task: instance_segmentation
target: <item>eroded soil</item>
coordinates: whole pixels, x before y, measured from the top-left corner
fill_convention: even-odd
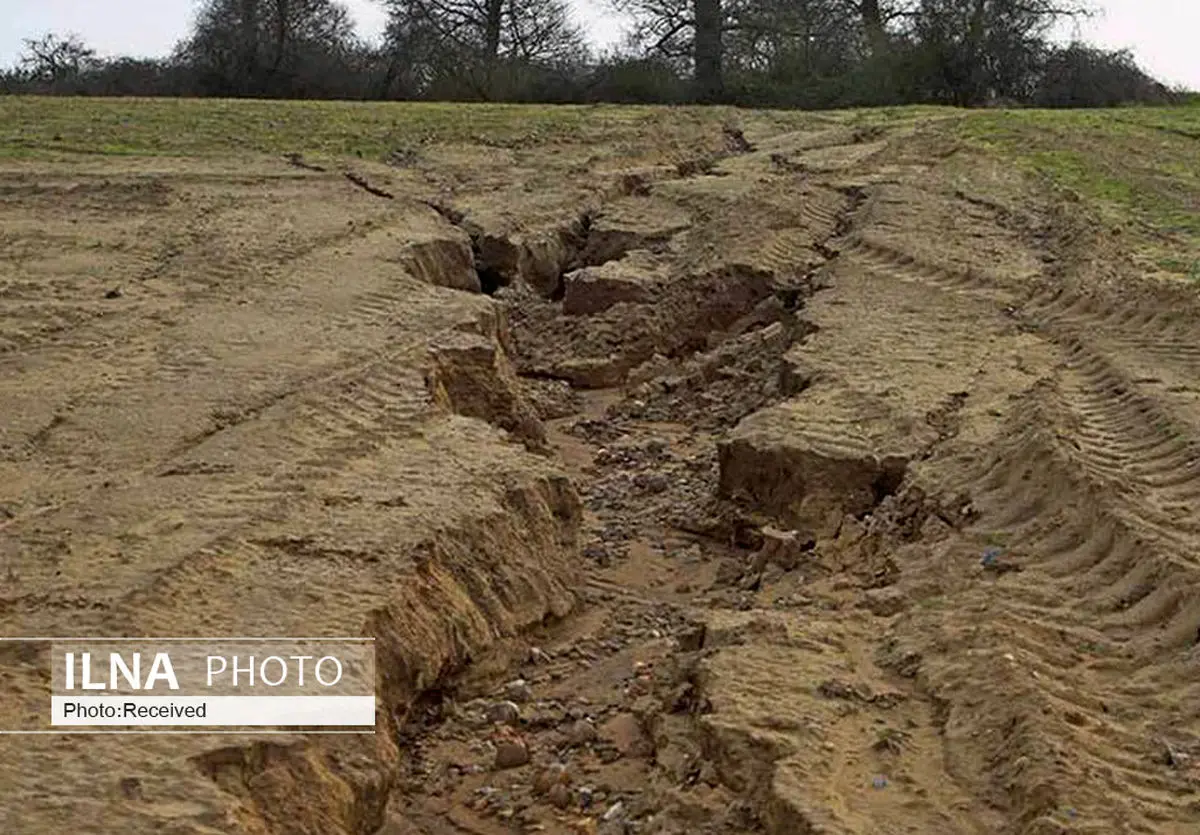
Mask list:
[[[1200,320],[1194,291],[1143,282],[1119,237],[997,160],[962,147],[939,122],[865,131],[815,119],[802,131],[748,113],[740,129],[691,121],[644,148],[434,146],[405,169],[358,164],[351,178],[281,160],[94,162],[71,169],[10,161],[0,173],[0,589],[3,635],[365,634],[379,640],[380,720],[375,737],[3,737],[0,771],[6,831],[387,833],[1193,833],[1200,830],[1200,571]],[[48,664],[35,644],[8,643],[0,663],[5,724],[39,720]]]

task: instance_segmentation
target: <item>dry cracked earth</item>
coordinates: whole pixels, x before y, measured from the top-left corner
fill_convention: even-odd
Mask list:
[[[318,171],[303,160],[101,160],[65,167],[9,160],[0,171],[0,626],[3,635],[362,635],[377,638],[379,721],[375,736],[0,737],[0,830],[25,833],[671,834],[1194,833],[1200,831],[1200,319],[1195,294],[1140,281],[1119,237],[997,160],[962,147],[937,120],[870,130],[817,119],[799,131],[748,114],[741,128],[685,120],[641,145],[433,146],[403,166]],[[7,728],[42,721],[49,666],[39,645],[6,642],[0,662],[0,717]]]

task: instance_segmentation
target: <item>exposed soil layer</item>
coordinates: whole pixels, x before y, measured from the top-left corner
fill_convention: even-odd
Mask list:
[[[1193,833],[1200,830],[1200,571],[1200,307],[1193,295],[1142,282],[1121,248],[1032,182],[974,152],[938,153],[938,125],[894,133],[845,127],[786,133],[767,118],[748,118],[736,144],[719,125],[681,135],[661,154],[594,156],[585,145],[523,151],[445,147],[411,170],[366,168],[358,175],[390,199],[352,185],[340,174],[255,161],[250,174],[211,163],[100,163],[72,174],[11,161],[0,172],[0,404],[0,627],[4,635],[363,634],[378,639],[380,719],[375,737],[0,737],[3,810],[15,832],[480,833]],[[49,662],[36,645],[10,644],[0,660],[5,725],[38,720]]]

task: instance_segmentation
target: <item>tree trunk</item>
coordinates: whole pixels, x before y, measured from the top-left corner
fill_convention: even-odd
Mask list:
[[[476,84],[477,93],[485,100],[491,101],[496,95],[495,84],[496,68],[498,63],[503,27],[503,16],[505,0],[485,0],[483,72],[482,83]]]
[[[974,5],[965,40],[966,52],[962,71],[964,88],[961,93],[961,106],[969,106],[979,104],[986,98],[987,76],[984,66],[984,42],[987,32],[987,19],[988,5],[987,0],[974,0]]]
[[[703,103],[714,103],[720,101],[723,96],[722,57],[723,50],[722,41],[723,17],[720,0],[694,0],[695,35],[694,46],[695,78],[697,100]]]
[[[272,63],[269,75],[269,84],[274,85],[276,81],[286,53],[290,21],[290,5],[289,0],[275,0],[275,12],[276,16],[274,52]],[[269,90],[271,94],[276,95],[283,91]]]
[[[888,39],[883,20],[879,0],[863,0],[860,4],[860,12],[867,41],[872,56],[878,56],[886,52],[888,45]]]
[[[485,57],[489,65],[494,64],[498,56],[499,52],[503,22],[503,14],[504,0],[487,0],[485,9],[486,13],[485,28]]]
[[[242,0],[239,43],[238,78],[233,80],[236,89],[243,94],[252,94],[257,91],[259,32],[259,0]]]

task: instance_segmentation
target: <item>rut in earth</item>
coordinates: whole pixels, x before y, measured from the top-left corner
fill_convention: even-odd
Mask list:
[[[379,639],[386,733],[361,746],[248,743],[213,750],[185,737],[137,748],[85,745],[21,749],[6,776],[45,820],[79,819],[81,810],[188,828],[193,812],[153,804],[92,807],[94,774],[160,763],[159,784],[188,785],[204,828],[231,807],[257,831],[680,833],[1194,833],[1200,825],[1197,547],[1200,543],[1200,329],[1194,303],[1126,280],[1107,288],[1092,280],[1088,249],[1110,255],[1101,233],[1063,244],[1049,197],[1027,188],[1022,211],[1002,210],[960,170],[943,175],[924,148],[872,130],[832,129],[766,137],[729,154],[600,178],[574,204],[515,219],[483,199],[460,206],[367,196],[338,175],[270,185],[321,206],[315,233],[272,236],[242,264],[243,244],[273,222],[259,181],[235,202],[228,181],[179,205],[169,240],[114,264],[145,281],[170,279],[178,293],[21,305],[0,337],[6,359],[37,349],[37,362],[7,383],[29,408],[7,453],[31,482],[1,524],[18,578],[0,601],[0,616],[54,635],[67,612],[74,634],[152,634],[219,624],[244,634],[361,627]],[[17,711],[42,700],[41,669],[21,661],[12,680]],[[77,760],[71,804],[45,792],[38,775]],[[161,418],[130,431],[130,415],[148,408]],[[70,410],[43,396],[68,386]]]
[[[765,231],[761,250],[773,297],[790,302],[708,340],[657,340],[646,332],[665,321],[677,334],[691,331],[696,308],[674,305],[669,290],[652,299],[667,311],[642,312],[637,301],[572,317],[558,299],[502,293],[513,324],[515,360],[585,501],[585,556],[591,561],[581,612],[530,637],[529,655],[462,681],[464,705],[442,704],[409,731],[417,753],[394,809],[418,831],[501,831],[509,827],[682,833],[701,821],[709,832],[1185,832],[1200,819],[1190,707],[1200,693],[1185,673],[1200,641],[1195,509],[1200,490],[1199,414],[1145,383],[1144,366],[1193,371],[1197,328],[1184,317],[1072,290],[1043,275],[1027,283],[932,261],[893,243],[896,223],[877,220],[873,207],[887,187],[852,188],[835,211],[813,200],[798,215],[820,232]],[[479,721],[497,706],[486,694],[505,678],[525,681],[495,691],[500,699],[530,685],[511,736],[536,754],[531,774],[462,765],[479,746]],[[959,363],[966,385],[931,397],[925,427],[886,426],[871,381],[914,382]],[[777,408],[787,415],[787,437],[762,447],[753,469],[733,477],[733,429]],[[1030,352],[1016,361],[1021,380],[993,393],[962,346],[994,338]],[[559,369],[580,358],[595,359],[593,380]],[[766,294],[752,295],[724,325],[752,312]],[[819,491],[822,520],[801,505]],[[831,483],[812,482],[813,467],[829,468]]]

